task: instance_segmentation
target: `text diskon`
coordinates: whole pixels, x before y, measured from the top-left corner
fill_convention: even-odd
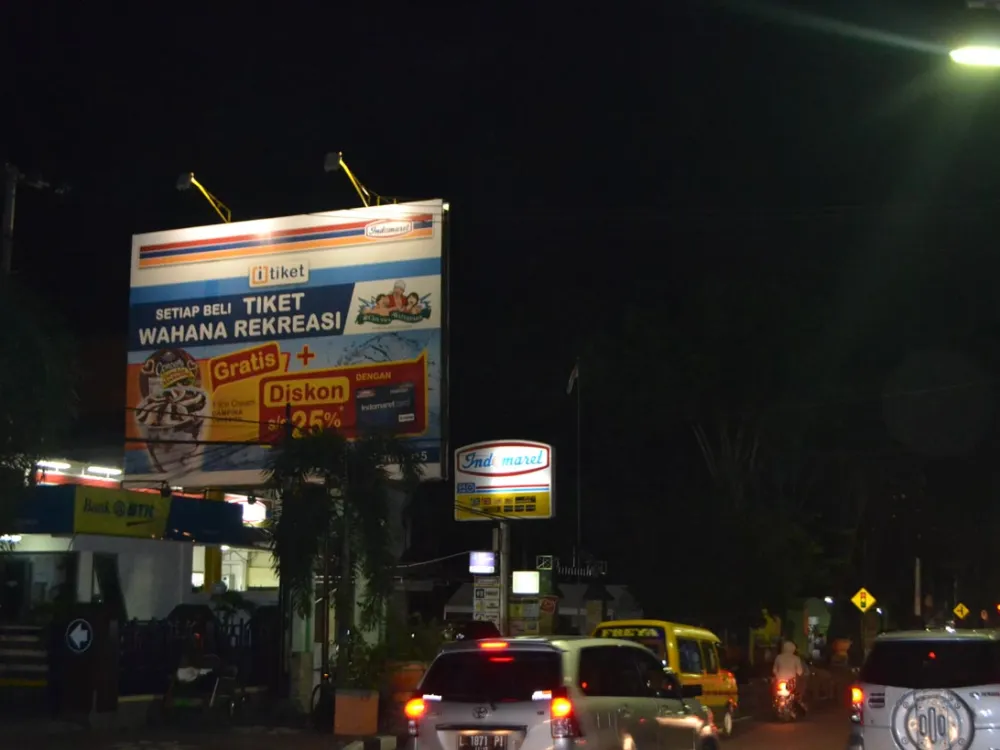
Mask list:
[[[299,380],[277,381],[267,383],[265,390],[265,402],[267,406],[275,407],[290,404],[294,406],[311,405],[342,404],[348,401],[350,394],[350,381],[345,377],[339,376],[313,380]]]

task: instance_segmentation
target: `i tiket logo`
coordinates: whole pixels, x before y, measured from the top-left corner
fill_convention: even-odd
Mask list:
[[[304,261],[290,264],[285,263],[279,264],[259,264],[251,266],[249,270],[249,284],[251,288],[259,288],[309,283],[309,267]]]

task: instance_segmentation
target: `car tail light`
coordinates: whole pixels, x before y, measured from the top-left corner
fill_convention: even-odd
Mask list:
[[[864,691],[859,686],[853,686],[850,691],[851,709],[851,721],[858,724],[863,724],[863,715]]]
[[[426,712],[426,702],[421,698],[413,698],[406,703],[404,707],[404,713],[408,721],[408,731],[410,736],[417,736],[418,732],[418,722],[423,717]]]
[[[567,697],[557,696],[550,701],[550,715],[551,735],[553,739],[572,738],[582,736],[576,719],[572,703]]]
[[[478,643],[480,649],[493,650],[504,649],[508,647],[508,643],[505,641],[485,640]]]

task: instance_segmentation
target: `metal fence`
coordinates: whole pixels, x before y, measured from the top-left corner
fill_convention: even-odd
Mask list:
[[[199,653],[216,654],[226,663],[238,667],[240,682],[247,686],[268,684],[273,666],[277,662],[274,656],[277,643],[269,623],[255,621],[230,623],[154,620],[150,621],[131,621],[120,625],[119,695],[161,694],[167,687],[170,677],[180,664],[182,657]]]

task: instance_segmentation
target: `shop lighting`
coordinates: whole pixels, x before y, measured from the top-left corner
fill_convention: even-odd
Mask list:
[[[56,471],[68,469],[72,466],[70,463],[65,461],[51,460],[40,460],[36,462],[37,467]]]
[[[121,469],[96,466],[88,466],[85,473],[97,475],[104,475],[107,477],[118,476],[123,473]]]

